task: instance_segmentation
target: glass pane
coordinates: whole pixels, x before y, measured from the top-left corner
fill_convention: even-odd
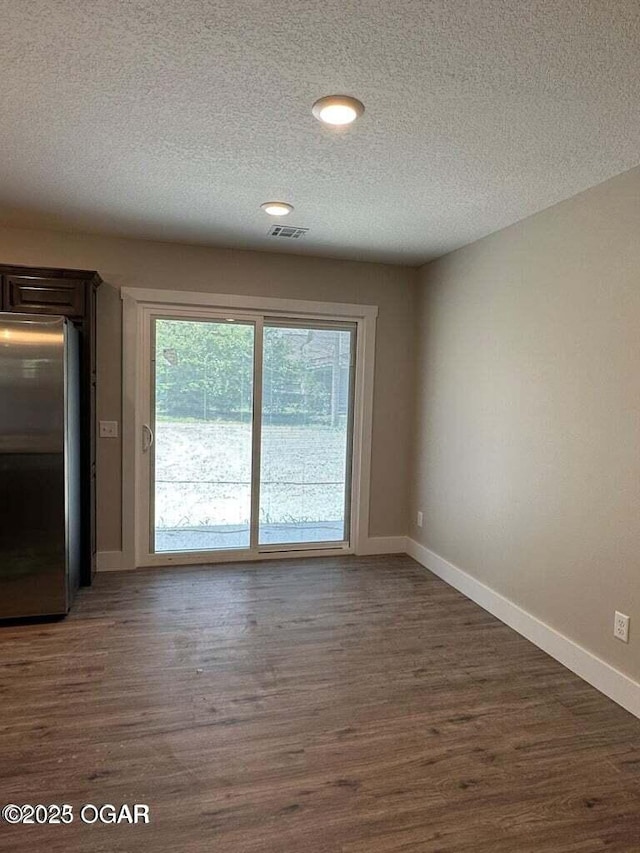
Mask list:
[[[157,319],[155,325],[155,480],[154,539],[156,552],[199,551],[250,547],[250,534],[254,326],[250,323]]]
[[[345,515],[345,501],[350,459],[349,439],[351,352],[352,330],[265,326],[264,333],[259,544],[280,544],[345,541],[348,534]]]

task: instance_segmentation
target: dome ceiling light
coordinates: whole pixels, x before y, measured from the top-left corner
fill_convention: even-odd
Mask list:
[[[261,209],[271,216],[283,216],[288,214],[294,209],[292,205],[285,202],[275,201],[269,201],[271,202],[266,202],[260,205]]]
[[[312,109],[313,115],[320,121],[325,124],[336,127],[344,126],[352,123],[364,113],[364,105],[357,99],[350,96],[342,95],[329,95],[321,98],[314,103]]]

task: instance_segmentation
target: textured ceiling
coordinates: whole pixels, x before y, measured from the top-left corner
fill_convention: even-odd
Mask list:
[[[640,3],[631,0],[298,0],[1,0],[0,222],[22,226],[42,226],[218,245],[417,264],[476,239],[640,163]],[[310,114],[314,99],[333,92],[353,94],[365,102],[365,116],[345,133],[326,130]],[[272,220],[258,209],[261,201],[284,199],[296,206],[286,223],[311,229],[295,246],[266,236]]]

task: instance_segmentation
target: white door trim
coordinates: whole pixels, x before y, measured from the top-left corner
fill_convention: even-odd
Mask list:
[[[152,559],[144,558],[136,541],[136,532],[147,525],[145,502],[142,493],[143,483],[139,437],[146,417],[145,403],[148,399],[149,376],[145,376],[141,356],[150,312],[168,310],[188,314],[197,307],[207,310],[230,309],[237,313],[262,314],[268,317],[344,321],[356,324],[356,362],[354,396],[353,451],[351,495],[351,546],[297,551],[296,556],[305,556],[368,552],[371,450],[377,306],[259,297],[139,288],[122,288],[123,320],[122,512],[123,562],[124,566],[191,564],[197,559],[201,562],[225,562],[236,559],[255,559],[254,555],[244,552],[207,552],[200,555],[153,555]]]

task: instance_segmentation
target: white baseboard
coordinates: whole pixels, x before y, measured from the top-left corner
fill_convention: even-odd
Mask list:
[[[123,555],[121,551],[103,551],[97,553],[97,572],[114,571],[119,571],[123,570]]]
[[[584,680],[631,713],[640,719],[640,684],[500,594],[411,538],[407,538],[407,553],[419,563],[526,638]]]
[[[390,536],[388,537],[369,537],[356,550],[357,555],[367,556],[372,555],[397,554],[402,554],[407,552],[407,536]]]

